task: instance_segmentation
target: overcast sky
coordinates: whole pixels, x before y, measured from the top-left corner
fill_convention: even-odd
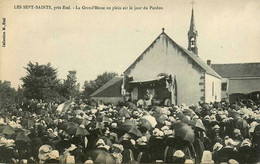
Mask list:
[[[82,85],[85,80],[93,80],[98,75],[106,71],[113,71],[121,74],[155,39],[161,32],[163,26],[167,34],[176,42],[187,49],[187,33],[189,28],[191,13],[191,0],[75,0],[30,0],[26,1],[18,0],[4,0],[0,2],[1,6],[0,16],[6,18],[6,48],[0,47],[0,80],[10,80],[14,88],[21,84],[20,78],[26,75],[25,68],[29,61],[45,64],[49,62],[56,68],[58,68],[58,78],[65,79],[69,70],[76,70],[78,81]],[[259,51],[260,39],[260,0],[197,0],[194,6],[195,21],[198,34],[198,45],[199,57],[205,61],[210,58],[213,63],[231,63],[260,62],[260,55]],[[95,5],[108,7],[122,6],[156,6],[163,7],[163,10],[132,11],[126,10],[107,11],[87,10],[62,10],[58,11],[48,10],[14,10],[14,5],[34,4],[37,5],[53,3],[53,6],[60,4],[65,4],[73,6],[90,6]]]

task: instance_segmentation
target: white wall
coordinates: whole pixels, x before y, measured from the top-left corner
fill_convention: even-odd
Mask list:
[[[190,59],[188,56],[173,44],[171,44],[170,40],[164,35],[160,35],[160,39],[155,43],[153,47],[146,51],[141,60],[127,73],[130,78],[132,76],[136,81],[150,79],[154,79],[158,74],[163,73],[171,74],[172,76],[176,75],[177,82],[178,96],[178,104],[184,103],[188,105],[195,104],[200,101],[202,96],[204,97],[204,92],[201,91],[201,86],[199,85],[201,76],[204,76],[204,70]]]
[[[240,78],[230,78],[229,81],[229,89],[228,91],[229,95],[233,93],[241,93],[248,94],[252,92],[259,91],[260,91],[260,78],[258,77],[249,77],[247,78],[244,77]]]
[[[221,101],[221,79],[220,79],[208,74],[206,74],[205,77],[205,102],[213,102],[217,101],[217,102]]]

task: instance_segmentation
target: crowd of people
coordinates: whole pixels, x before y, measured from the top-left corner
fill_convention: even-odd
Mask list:
[[[203,103],[195,105],[187,106],[184,104],[177,106],[153,106],[145,107],[129,102],[120,104],[116,106],[91,103],[80,101],[69,101],[61,105],[48,103],[39,102],[33,99],[29,102],[9,109],[0,109],[0,163],[113,163],[117,164],[124,163],[256,163],[260,162],[260,106],[253,103],[245,103],[239,102],[231,105],[225,102],[207,104]]]

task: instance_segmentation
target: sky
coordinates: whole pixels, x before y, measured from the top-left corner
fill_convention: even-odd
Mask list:
[[[0,5],[0,14],[1,18],[6,18],[6,47],[0,47],[0,79],[11,81],[12,86],[16,88],[23,82],[19,79],[27,74],[24,68],[30,61],[34,63],[45,64],[49,62],[58,70],[58,78],[65,79],[69,70],[76,70],[78,81],[82,87],[85,80],[93,80],[100,74],[106,71],[122,74],[135,60],[156,38],[162,31],[163,26],[167,34],[177,43],[182,46],[187,48],[188,42],[187,38],[190,22],[192,5],[190,0],[72,0],[15,0],[11,1],[7,0],[1,0]],[[214,63],[233,63],[260,62],[260,55],[259,51],[260,39],[260,0],[196,0],[194,6],[194,12],[196,28],[198,32],[197,44],[200,58],[205,61],[209,59]],[[15,5],[51,5],[52,7],[65,5],[73,7],[92,6],[119,7],[141,7],[145,6],[162,7],[162,10],[109,10],[72,10],[18,9],[14,9]],[[2,30],[0,34],[2,40]]]

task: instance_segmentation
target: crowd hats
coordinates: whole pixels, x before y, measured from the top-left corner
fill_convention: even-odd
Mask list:
[[[52,147],[49,145],[42,145],[39,149],[39,151],[38,158],[43,161],[44,161],[48,159],[49,159],[49,154],[52,150]]]
[[[207,151],[204,151],[202,156],[201,163],[214,164],[214,161],[212,159],[212,155],[210,151],[206,150]]]
[[[218,142],[213,146],[213,149],[214,151],[218,151],[222,149],[223,145]]]
[[[50,159],[57,159],[59,157],[59,153],[58,150],[52,150],[49,154]]]
[[[178,150],[174,152],[173,157],[182,158],[186,155],[182,152],[184,151]]]

